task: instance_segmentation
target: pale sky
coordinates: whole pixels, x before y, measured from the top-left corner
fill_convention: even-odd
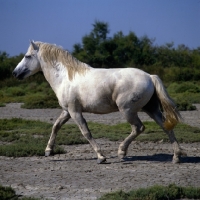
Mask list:
[[[108,23],[110,32],[109,36],[112,37],[115,32],[122,31],[126,36],[131,30],[139,37],[146,35],[150,38],[155,38],[154,44],[163,45],[170,42],[174,42],[175,46],[183,43],[191,49],[200,47],[200,0],[0,0],[0,51],[5,51],[11,56],[18,55],[26,52],[29,45],[29,40],[41,41],[59,45],[71,52],[75,43],[80,43],[83,36],[90,33],[92,26],[96,20]]]

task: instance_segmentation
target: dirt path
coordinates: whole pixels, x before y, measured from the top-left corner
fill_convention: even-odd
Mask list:
[[[182,186],[200,186],[200,143],[186,144],[181,144],[182,148],[187,152],[188,156],[182,159],[182,163],[175,165],[171,164],[172,156],[172,150],[171,145],[160,143],[144,143],[134,142],[130,145],[127,160],[123,162],[119,162],[117,155],[117,150],[120,142],[112,142],[100,139],[96,141],[101,144],[102,149],[108,160],[107,164],[100,165],[96,164],[96,156],[89,144],[81,145],[65,146],[67,154],[58,155],[46,158],[42,157],[14,158],[0,157],[0,184],[6,186],[12,186],[17,192],[17,194],[42,198],[70,200],[87,199],[87,200],[96,199],[106,192],[120,190],[129,190],[133,188],[137,188],[151,186],[157,184],[167,185],[171,183],[175,183]],[[19,104],[9,104],[4,108],[0,108],[0,118],[6,118],[19,117],[27,119],[38,119],[43,121],[54,122],[59,115],[61,111],[60,109],[37,109],[33,110],[21,109]],[[87,121],[93,121],[110,124],[124,122],[123,117],[118,113],[106,115],[94,115],[88,114],[84,115]],[[185,120],[185,122],[194,126],[200,127],[200,111],[191,111],[193,112],[181,112]],[[143,113],[139,113],[140,117],[143,121],[152,120]],[[197,105],[198,109],[200,110],[200,105]]]

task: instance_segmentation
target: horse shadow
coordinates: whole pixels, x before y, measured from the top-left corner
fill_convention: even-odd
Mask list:
[[[139,156],[128,156],[124,158],[122,159],[124,160],[118,160],[116,161],[118,158],[117,156],[110,157],[107,158],[107,162],[101,164],[121,163],[126,164],[133,164],[133,162],[140,161],[158,162],[167,162],[171,163],[172,161],[173,155],[171,154],[153,154],[155,155]],[[200,157],[196,156],[197,157],[187,156],[185,157],[180,157],[180,163],[200,163]],[[87,158],[81,159],[83,158],[64,159],[59,159],[51,160],[51,162],[64,162],[79,161],[86,160],[88,161],[97,160],[97,158],[92,157],[94,158]],[[116,160],[114,161],[111,160],[114,159]]]
[[[173,155],[169,154],[153,154],[155,155],[139,156],[127,156],[127,157],[123,159],[124,164],[136,161],[142,161],[159,162],[172,162]],[[200,163],[200,157],[196,156],[198,157],[187,156],[185,157],[180,157],[180,162],[183,163]]]

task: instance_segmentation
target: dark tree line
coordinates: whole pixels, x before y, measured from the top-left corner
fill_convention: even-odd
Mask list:
[[[12,76],[12,71],[16,65],[20,62],[24,55],[22,54],[18,55],[20,56],[9,57],[9,56],[5,51],[1,52],[0,50],[0,80],[2,80],[8,78]]]
[[[82,37],[82,43],[74,45],[72,53],[75,57],[84,62],[89,64],[93,67],[100,68],[134,67],[140,68],[150,73],[158,74],[163,79],[170,81],[177,81],[200,80],[200,47],[195,49],[191,49],[182,44],[175,48],[173,42],[160,46],[154,44],[155,40],[151,39],[146,36],[138,37],[134,32],[130,32],[128,35],[124,35],[122,31],[115,33],[112,37],[108,37],[109,31],[109,27],[107,23],[98,21],[94,21],[93,28],[90,33]],[[0,79],[2,80],[12,76],[11,72],[18,62],[22,59],[23,55],[13,57],[9,57],[7,53],[0,51]]]
[[[89,34],[83,36],[81,44],[75,44],[72,54],[80,60],[89,64],[94,67],[101,68],[131,67],[135,67],[143,69],[149,72],[156,73],[162,76],[164,72],[168,72],[167,68],[171,68],[172,72],[171,71],[172,75],[176,74],[175,80],[189,80],[196,79],[200,80],[200,47],[194,49],[190,49],[183,44],[179,45],[175,48],[173,42],[160,46],[154,45],[155,40],[147,37],[148,36],[138,37],[134,32],[130,32],[128,35],[124,35],[122,31],[119,32],[113,35],[113,37],[108,37],[109,31],[109,27],[107,23],[97,21],[93,24],[93,28]]]

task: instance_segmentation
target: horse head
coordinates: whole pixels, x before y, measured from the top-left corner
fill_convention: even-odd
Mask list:
[[[31,44],[27,52],[24,57],[21,61],[16,67],[13,72],[13,74],[16,78],[21,80],[30,76],[36,73],[41,70],[40,62],[39,61],[38,56],[39,48],[35,42],[33,41],[31,41]]]

